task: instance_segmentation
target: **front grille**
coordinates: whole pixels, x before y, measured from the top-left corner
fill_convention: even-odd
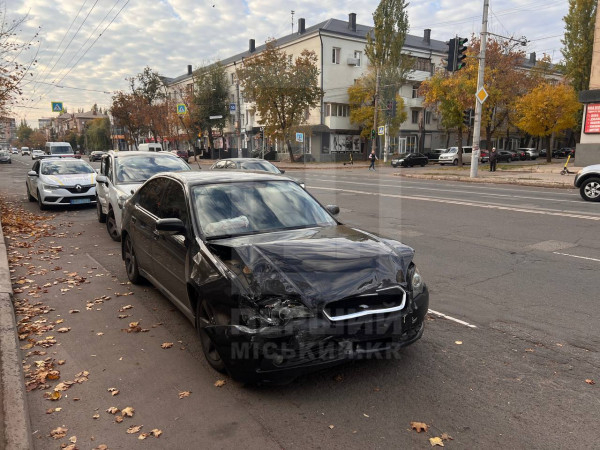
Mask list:
[[[71,187],[62,187],[67,190],[71,193],[76,194],[82,194],[87,192],[95,185],[81,185],[81,190],[78,191],[75,186]]]
[[[324,314],[332,321],[341,321],[369,315],[384,314],[396,311],[403,309],[406,303],[406,293],[399,285],[387,288],[379,289],[375,292],[346,298],[329,303],[323,309]]]

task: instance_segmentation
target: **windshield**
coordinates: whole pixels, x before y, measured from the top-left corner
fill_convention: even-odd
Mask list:
[[[192,191],[195,212],[199,224],[207,238],[214,238],[319,226],[332,226],[337,224],[322,207],[295,182],[281,181],[239,182],[220,184],[193,186]]]
[[[0,154],[1,156],[5,156],[9,154],[8,151],[4,150],[2,150],[1,152],[0,150]]]
[[[179,158],[172,155],[160,154],[150,156],[144,155],[134,156],[130,156],[122,158],[115,158],[116,178],[118,183],[140,183],[145,181],[154,175],[161,172],[169,172],[190,170],[189,166]]]
[[[46,175],[57,175],[80,174],[95,173],[93,168],[83,161],[73,160],[75,161],[45,161],[42,165],[41,170],[41,174]]]
[[[448,150],[446,153],[456,153],[458,152],[458,148],[454,147],[453,147],[449,149]]]
[[[69,146],[51,146],[50,149],[50,153],[53,154],[73,154],[73,149]]]
[[[261,171],[265,171],[278,174],[281,173],[278,168],[271,164],[267,162],[263,161],[249,161],[247,162],[242,162],[240,166],[241,169],[248,170]]]

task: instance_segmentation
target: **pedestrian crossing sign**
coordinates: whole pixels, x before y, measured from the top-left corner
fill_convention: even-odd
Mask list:
[[[378,129],[378,135],[384,135],[385,133],[385,127],[383,126],[379,126]]]
[[[63,102],[51,102],[52,113],[53,112],[59,112],[59,113],[63,111]]]
[[[177,114],[182,115],[187,114],[187,108],[185,104],[184,103],[181,103],[177,104]]]

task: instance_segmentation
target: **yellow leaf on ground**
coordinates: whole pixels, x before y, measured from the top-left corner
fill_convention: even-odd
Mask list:
[[[442,433],[441,437],[443,441],[444,440],[453,440],[453,438],[447,433]]]
[[[115,422],[118,423],[124,422],[123,421],[123,416],[116,416],[115,418]]]
[[[115,414],[120,411],[117,407],[111,407],[106,410],[106,412],[107,412],[111,414]]]
[[[594,385],[595,383],[596,382],[592,379],[586,379],[585,382],[590,385]]]
[[[151,434],[155,437],[157,438],[163,433],[162,430],[158,429],[153,429],[152,431],[151,429]]]
[[[50,394],[49,398],[50,400],[55,401],[59,400],[60,399],[62,395],[60,391],[54,391]]]
[[[444,447],[444,445],[442,439],[439,437],[431,437],[433,438],[429,438],[429,439],[431,446],[439,446]]]
[[[454,342],[456,343],[454,344],[461,345],[462,345],[463,342],[458,340]]]
[[[161,348],[166,349],[168,349],[172,347],[174,343],[166,342],[161,345]]]
[[[56,331],[60,333],[65,333],[70,331],[70,327],[62,327],[64,328],[60,328]]]
[[[135,411],[133,407],[127,407],[122,410],[122,412],[123,416],[132,417]]]
[[[225,380],[217,380],[214,384],[215,387],[219,387],[219,388],[225,385],[226,384]]]
[[[426,432],[428,431],[428,425],[424,423],[420,422],[410,422],[411,429],[413,429],[417,431],[419,433],[423,431]]]
[[[334,425],[329,425],[328,428],[330,429],[334,429]]]
[[[189,391],[181,391],[183,392],[179,392],[179,398],[182,399],[186,397],[190,397],[189,396],[191,392]]]
[[[138,437],[139,440],[143,440],[147,438],[149,435],[150,437],[150,433],[141,433]]]
[[[59,427],[51,431],[50,436],[54,439],[61,439],[65,437],[67,432],[68,432],[68,428]]]
[[[134,434],[139,432],[143,426],[144,425],[140,425],[136,426],[131,426],[125,431],[129,434]]]

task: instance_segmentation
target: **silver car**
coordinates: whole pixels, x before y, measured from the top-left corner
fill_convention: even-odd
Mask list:
[[[29,201],[37,201],[41,211],[51,205],[64,206],[82,204],[95,204],[96,200],[96,171],[85,161],[61,158],[46,158],[48,159],[37,160],[27,175],[26,186]]]
[[[519,148],[518,151],[521,152],[525,152],[527,160],[528,159],[533,160],[537,159],[540,155],[537,149],[535,148]]]

